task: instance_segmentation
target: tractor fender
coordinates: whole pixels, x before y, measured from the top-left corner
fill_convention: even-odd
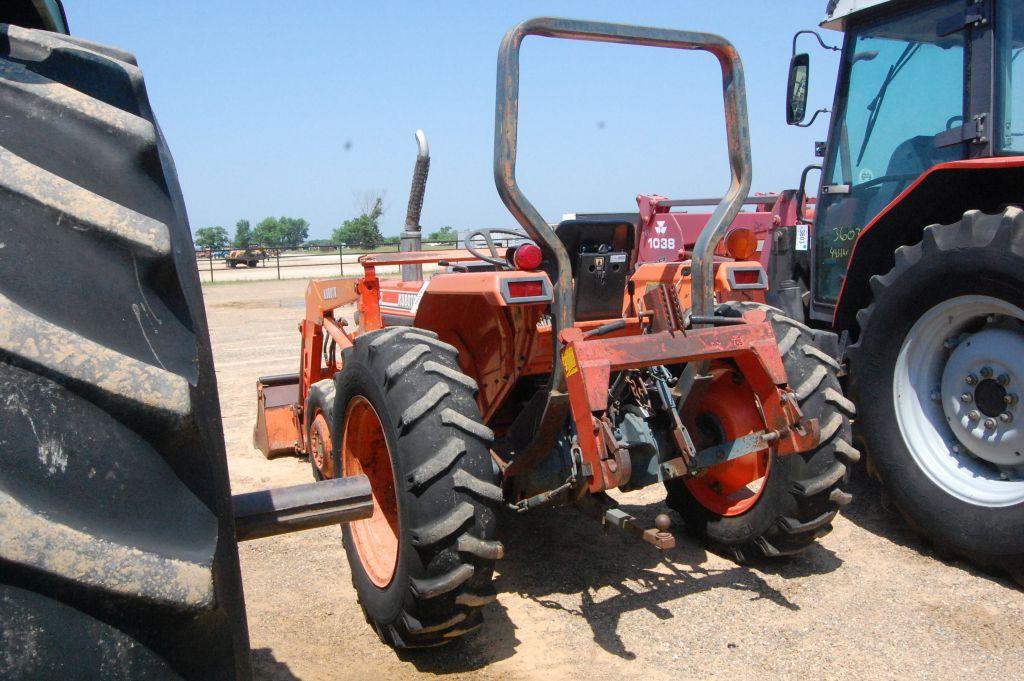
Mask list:
[[[886,274],[894,265],[894,253],[898,247],[919,242],[926,227],[932,224],[948,224],[959,220],[966,210],[976,209],[985,212],[996,212],[1006,205],[1024,202],[1024,156],[1014,156],[956,161],[935,165],[919,177],[899,195],[861,231],[854,243],[843,285],[834,312],[833,325],[836,332],[849,331],[854,340],[857,334],[856,313],[871,302],[869,283],[872,276]]]

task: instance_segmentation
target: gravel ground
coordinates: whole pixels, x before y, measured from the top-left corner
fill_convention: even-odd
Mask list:
[[[879,491],[861,474],[851,483],[855,498],[828,536],[804,555],[782,562],[745,568],[708,552],[678,533],[679,547],[664,554],[630,537],[603,533],[598,525],[569,509],[543,510],[524,516],[504,515],[499,533],[507,552],[495,575],[500,598],[486,609],[487,622],[478,633],[446,648],[400,655],[381,644],[361,617],[336,527],[244,543],[240,550],[255,668],[259,679],[402,679],[430,675],[480,679],[594,679],[627,676],[639,679],[829,678],[1020,679],[1024,668],[1024,595],[1007,581],[978,572],[963,564],[944,562],[879,505]],[[271,281],[204,288],[212,335],[233,491],[310,481],[308,463],[286,458],[267,462],[251,444],[257,375],[295,371],[298,363],[298,324],[303,312],[304,281]],[[650,524],[663,509],[660,487],[619,496],[625,508]]]

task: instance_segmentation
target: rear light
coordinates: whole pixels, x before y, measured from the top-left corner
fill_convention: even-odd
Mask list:
[[[757,239],[752,230],[745,228],[735,228],[728,233],[725,240],[725,244],[726,250],[729,255],[737,260],[748,260],[757,251]]]
[[[760,278],[760,274],[759,270],[740,270],[734,272],[734,279],[737,284],[754,284],[759,283]]]
[[[543,255],[541,249],[535,243],[525,243],[520,245],[515,249],[513,257],[514,264],[517,269],[527,271],[536,269],[540,266],[543,259]]]
[[[510,299],[514,299],[538,297],[543,295],[543,284],[539,281],[520,281],[518,282],[509,282],[508,287]]]
[[[733,290],[767,289],[767,279],[765,271],[758,265],[741,267],[733,266],[729,266],[726,270],[726,276],[729,287]]]
[[[501,293],[506,303],[548,302],[553,298],[550,284],[546,278],[514,279],[510,278],[501,280]]]

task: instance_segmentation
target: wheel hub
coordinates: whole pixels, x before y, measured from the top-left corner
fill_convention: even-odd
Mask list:
[[[1017,419],[1017,389],[1024,388],[1024,377],[1013,363],[1015,358],[1024,358],[1024,336],[1011,330],[989,327],[960,339],[950,354],[942,374],[941,391],[943,411],[956,439],[970,454],[998,466],[1016,466],[1024,464],[1024,431]]]
[[[893,404],[900,435],[916,465],[938,487],[953,497],[977,506],[1002,507],[1024,502],[1024,410],[1018,404],[1018,395],[1024,395],[1024,310],[1002,299],[982,295],[962,295],[942,301],[923,313],[905,336],[893,371]]]

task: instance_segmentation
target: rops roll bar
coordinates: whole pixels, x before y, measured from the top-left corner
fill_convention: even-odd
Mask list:
[[[713,315],[713,251],[747,198],[751,182],[751,160],[743,68],[735,47],[722,37],[712,34],[610,23],[541,17],[522,22],[507,32],[498,51],[494,154],[494,179],[499,196],[514,217],[557,265],[558,273],[552,307],[553,335],[557,342],[559,330],[573,327],[572,276],[567,252],[554,232],[519,188],[515,175],[517,142],[519,82],[519,50],[524,38],[531,35],[576,40],[617,43],[709,52],[717,58],[721,67],[728,151],[732,183],[696,242],[692,256],[692,295],[694,316]],[[564,382],[559,353],[555,352],[551,388],[561,390]]]

